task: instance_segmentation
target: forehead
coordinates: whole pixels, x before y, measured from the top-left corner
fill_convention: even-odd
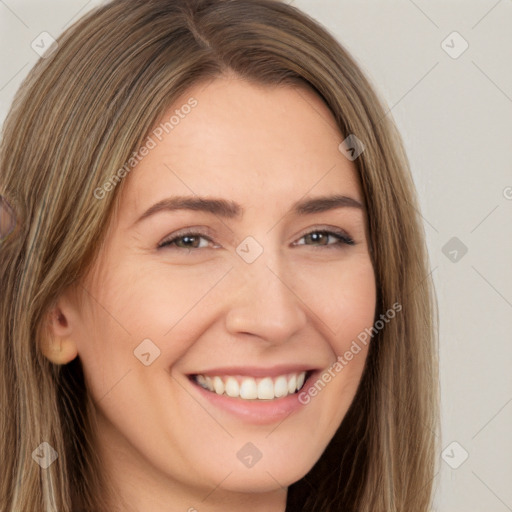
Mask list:
[[[321,98],[308,88],[287,86],[272,87],[257,85],[237,78],[219,78],[210,82],[196,85],[183,94],[162,117],[150,133],[152,148],[129,174],[121,203],[134,215],[155,202],[171,195],[225,196],[248,206],[294,201],[305,195],[346,194],[363,201],[356,168],[337,148],[343,139],[332,114]]]

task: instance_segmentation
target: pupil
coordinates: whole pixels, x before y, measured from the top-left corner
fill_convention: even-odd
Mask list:
[[[321,241],[324,236],[324,234],[320,232],[319,232],[309,235],[312,237],[313,241]]]

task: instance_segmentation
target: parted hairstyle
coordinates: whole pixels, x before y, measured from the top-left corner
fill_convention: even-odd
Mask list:
[[[355,398],[334,437],[310,472],[288,488],[286,512],[428,512],[432,497],[437,456],[438,416],[437,310],[423,228],[408,159],[393,119],[352,56],[325,28],[297,8],[276,0],[114,0],[89,12],[60,36],[55,47],[35,65],[19,89],[3,127],[0,149],[0,190],[3,215],[16,219],[15,229],[0,240],[0,462],[0,510],[8,512],[70,512],[76,502],[86,511],[104,511],[107,490],[95,448],[93,403],[85,384],[80,358],[64,365],[52,364],[37,347],[48,334],[48,313],[62,292],[83,277],[94,261],[126,179],[98,200],[98,189],[129,161],[169,106],[192,85],[228,74],[269,87],[288,86],[313,88],[330,109],[344,138],[353,133],[364,145],[364,150],[354,162],[364,195],[377,289],[376,320],[398,301],[402,311],[372,337],[365,367]],[[59,453],[58,461],[44,470],[32,460],[31,453],[44,439]]]

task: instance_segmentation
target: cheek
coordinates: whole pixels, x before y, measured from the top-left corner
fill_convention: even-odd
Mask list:
[[[331,351],[331,364],[320,373],[309,389],[300,394],[300,399],[303,404],[316,404],[314,425],[322,425],[327,434],[326,439],[332,437],[340,424],[355,396],[365,365],[371,338],[368,334],[374,324],[376,301],[376,287],[374,271],[370,260],[362,258],[347,264],[332,265],[330,269],[324,268],[310,274],[307,282],[302,281],[302,292],[318,319],[317,327],[323,333]],[[324,288],[317,288],[322,283]]]
[[[178,355],[186,350],[194,338],[198,337],[208,324],[209,316],[215,315],[215,307],[205,311],[205,304],[210,304],[211,297],[215,295],[215,288],[230,269],[230,264],[222,264],[198,266],[173,266],[155,262],[138,269],[140,273],[129,280],[120,277],[118,283],[131,283],[123,290],[119,290],[117,295],[122,296],[122,310],[118,315],[130,328],[134,337],[139,339],[150,338],[160,345],[160,349],[169,355],[169,351],[173,351]]]
[[[373,267],[369,258],[355,258],[351,261],[343,261],[329,265],[325,264],[311,269],[307,274],[307,279],[301,280],[297,290],[306,305],[315,315],[318,320],[319,328],[325,335],[335,353],[340,354],[347,350],[351,343],[364,329],[372,326],[374,320],[376,303],[376,285]]]
[[[79,354],[90,373],[103,374],[110,370],[129,368],[136,362],[134,352],[143,341],[149,339],[155,346],[154,350],[166,357],[155,359],[155,366],[159,366],[162,360],[170,361],[178,359],[200,335],[208,321],[203,304],[209,300],[209,295],[229,269],[230,265],[218,265],[214,267],[184,266],[174,268],[158,263],[142,265],[132,264],[127,259],[112,267],[93,282],[85,284],[88,298],[80,329]]]

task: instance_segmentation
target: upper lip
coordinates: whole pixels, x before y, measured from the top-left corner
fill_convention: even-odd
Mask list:
[[[234,375],[248,376],[256,378],[261,377],[274,377],[287,374],[300,373],[306,371],[313,371],[317,369],[308,364],[304,364],[292,365],[288,364],[286,365],[278,365],[270,367],[241,366],[233,367],[219,367],[197,372],[191,375],[215,376]]]

